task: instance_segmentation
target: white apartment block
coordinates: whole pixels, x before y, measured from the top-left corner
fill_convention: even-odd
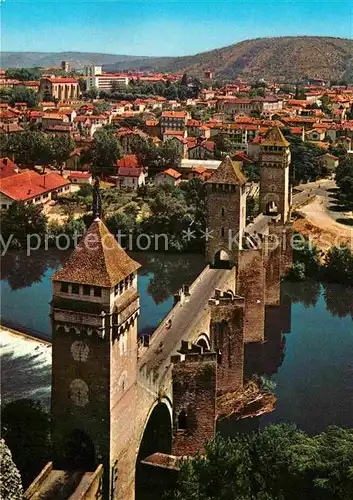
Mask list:
[[[102,66],[94,66],[85,66],[85,78],[87,86],[87,90],[94,88],[104,91],[111,91],[114,81],[114,85],[118,85],[122,89],[127,87],[129,83],[129,78],[125,75],[116,74],[112,73],[102,73]]]

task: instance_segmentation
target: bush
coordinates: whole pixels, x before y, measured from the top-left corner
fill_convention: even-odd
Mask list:
[[[5,500],[5,499],[14,500],[22,500],[23,496],[23,492],[21,478],[20,474],[12,458],[11,452],[2,438],[0,441],[0,468],[1,472],[0,481],[0,497]]]
[[[353,430],[330,427],[324,432],[316,436],[309,436],[290,424],[268,425],[262,432],[250,434],[238,434],[235,438],[227,439],[219,437],[207,444],[204,456],[185,460],[181,465],[181,470],[176,491],[167,497],[176,500],[299,500],[340,500],[353,498]]]
[[[12,452],[13,458],[21,473],[24,485],[28,486],[45,464],[50,456],[50,445],[49,434],[50,424],[49,415],[45,412],[40,403],[29,399],[22,399],[7,404],[2,410],[1,415],[1,427],[2,435],[6,441]]]

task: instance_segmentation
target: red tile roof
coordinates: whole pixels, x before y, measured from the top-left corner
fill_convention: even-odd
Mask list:
[[[128,155],[118,160],[116,164],[118,168],[123,167],[131,168],[135,168],[139,166],[139,163],[137,158],[136,155]]]
[[[47,78],[51,83],[58,84],[78,84],[78,81],[74,78],[57,78],[53,77],[55,78]]]
[[[162,118],[166,117],[171,118],[186,118],[187,116],[187,112],[185,111],[164,111],[161,116],[162,116]]]
[[[88,179],[93,176],[91,175],[93,174],[86,172],[80,172],[76,171],[78,172],[72,172],[69,176],[70,179],[77,178],[75,179],[80,179],[80,178],[84,179]]]
[[[175,170],[171,168],[168,169],[162,172],[163,174],[168,175],[176,179],[180,178],[182,174],[181,174]]]
[[[10,159],[6,157],[7,158],[1,158],[0,161],[0,177],[1,179],[15,175],[18,173],[18,168],[16,164]]]
[[[28,171],[19,174],[1,179],[0,184],[0,192],[12,199],[18,201],[24,201],[29,200],[43,194],[67,185],[70,183],[57,173],[51,172],[44,175],[41,175],[33,171]]]

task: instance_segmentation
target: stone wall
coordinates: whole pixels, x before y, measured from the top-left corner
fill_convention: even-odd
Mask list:
[[[214,298],[210,300],[211,316],[211,346],[218,354],[217,389],[218,395],[229,392],[233,392],[243,387],[244,354],[244,298],[227,296],[227,294],[217,294]]]
[[[172,451],[173,455],[192,455],[198,452],[203,453],[205,442],[214,438],[215,434],[216,411],[217,357],[216,353],[203,353],[201,347],[199,352],[184,355],[184,359],[173,357],[173,430]]]
[[[246,207],[246,197],[242,187],[238,186],[228,186],[234,188],[234,191],[221,191],[223,190],[212,191],[212,186],[208,186],[207,207],[207,226],[212,233],[206,243],[206,261],[209,263],[214,263],[216,253],[222,250],[227,253],[233,266],[236,262],[238,253],[238,244],[231,241],[236,235],[240,234],[240,245],[245,225]]]
[[[264,341],[264,316],[265,294],[265,268],[262,250],[242,250],[239,255],[236,293],[245,299],[244,320],[244,343]]]

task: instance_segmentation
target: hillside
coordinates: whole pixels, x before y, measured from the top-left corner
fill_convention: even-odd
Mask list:
[[[73,67],[79,69],[89,63],[103,64],[105,71],[119,71],[125,69],[132,69],[152,71],[173,72],[202,75],[205,70],[212,70],[216,77],[227,78],[233,78],[239,76],[249,79],[263,78],[270,80],[295,82],[310,77],[317,77],[327,79],[346,79],[353,82],[353,40],[329,37],[301,37],[260,38],[245,41],[226,47],[190,56],[176,57],[144,57],[108,54],[75,52],[48,53],[30,52],[1,52],[1,67],[5,68],[9,67],[58,66],[62,60],[69,60]]]
[[[340,79],[346,77],[352,81],[353,53],[353,41],[348,39],[324,37],[283,37],[279,38],[263,38],[248,40],[223,48],[186,57],[138,59],[106,66],[110,70],[118,70],[130,68],[163,71],[186,72],[200,76],[206,70],[212,70],[217,77],[232,78],[239,76],[250,79],[262,77],[269,80],[284,81],[297,81],[307,77],[317,77],[327,79]]]
[[[40,67],[48,67],[59,66],[62,60],[70,61],[72,67],[76,69],[82,68],[88,64],[110,64],[124,62],[130,62],[136,59],[140,59],[139,57],[120,55],[97,53],[75,52],[60,52],[56,53],[46,52],[0,52],[0,66],[3,68]]]

